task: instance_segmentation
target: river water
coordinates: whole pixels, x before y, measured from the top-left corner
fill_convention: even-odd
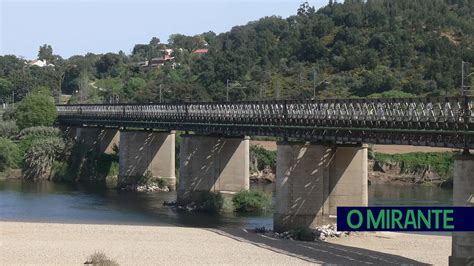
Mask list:
[[[162,193],[140,193],[119,191],[112,189],[100,189],[77,185],[48,182],[26,182],[20,180],[9,179],[0,181],[0,220],[9,221],[78,223],[111,224],[178,225],[202,227],[226,227],[230,226],[251,228],[264,226],[268,228],[272,228],[272,215],[271,211],[261,214],[248,214],[244,215],[231,212],[226,212],[214,215],[173,211],[170,207],[162,206],[163,201],[172,201],[176,199],[176,192]],[[412,205],[439,206],[452,204],[452,190],[423,186],[371,185],[369,189],[369,206],[405,206]],[[259,189],[271,192],[273,188],[273,184],[262,186],[252,186],[252,189]]]

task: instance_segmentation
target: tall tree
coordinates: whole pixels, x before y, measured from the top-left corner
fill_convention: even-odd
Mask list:
[[[54,61],[53,50],[51,45],[45,44],[42,46],[40,46],[38,53],[38,59],[42,60],[46,60],[49,63]]]

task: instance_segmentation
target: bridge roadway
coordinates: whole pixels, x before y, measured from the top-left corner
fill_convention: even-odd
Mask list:
[[[66,126],[109,127],[116,128],[137,128],[190,131],[208,134],[219,134],[227,136],[268,136],[299,139],[308,141],[340,143],[362,143],[412,145],[474,149],[474,97],[426,97],[420,98],[375,99],[336,99],[309,101],[281,101],[235,102],[158,103],[142,104],[102,104],[58,105],[59,124]]]

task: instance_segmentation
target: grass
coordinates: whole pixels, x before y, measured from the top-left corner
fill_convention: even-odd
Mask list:
[[[96,252],[94,253],[88,257],[87,261],[83,264],[87,264],[101,266],[118,266],[119,264],[113,260],[108,258],[104,253],[100,252]]]
[[[253,212],[264,211],[268,209],[271,204],[271,199],[270,195],[262,191],[241,191],[234,196],[232,200],[234,207],[237,212]]]
[[[420,169],[425,169],[428,167],[439,175],[444,178],[450,178],[452,175],[452,170],[454,162],[454,156],[457,153],[449,152],[431,152],[427,153],[419,152],[413,152],[415,153],[397,154],[393,154],[374,153],[374,159],[384,162],[393,163],[399,163],[403,173],[407,173],[414,172]]]

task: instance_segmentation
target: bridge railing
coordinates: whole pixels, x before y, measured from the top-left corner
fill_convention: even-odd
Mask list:
[[[428,98],[372,99],[335,99],[311,101],[278,101],[214,103],[210,102],[196,103],[132,104],[113,104],[57,105],[59,120],[104,121],[132,121],[178,123],[266,125],[279,126],[279,125],[313,127],[317,126],[351,128],[379,128],[449,130],[462,130],[471,129],[474,121],[474,113],[473,109],[474,97],[432,97]]]

